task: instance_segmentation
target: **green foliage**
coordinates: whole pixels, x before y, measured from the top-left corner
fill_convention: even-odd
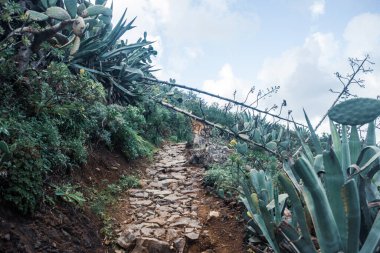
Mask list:
[[[83,195],[83,193],[77,190],[79,188],[70,184],[64,184],[66,185],[54,186],[55,190],[55,195],[62,198],[64,200],[68,202],[76,204],[80,206],[84,206],[83,205],[86,200]]]
[[[131,188],[137,188],[141,187],[139,179],[135,176],[126,175],[122,175],[119,180],[115,183],[109,184],[102,190],[97,193],[94,189],[93,195],[90,200],[91,209],[97,214],[102,216],[106,215],[105,211],[108,206],[116,201],[118,195],[124,191]]]
[[[69,169],[76,165],[86,162],[87,158],[86,148],[88,124],[87,111],[94,101],[104,99],[103,87],[85,76],[73,76],[65,65],[53,63],[44,71],[37,72],[33,71],[27,71],[25,77],[19,76],[12,68],[12,64],[6,66],[3,62],[0,66],[0,74],[4,88],[0,90],[0,94],[4,99],[0,102],[2,131],[1,136],[10,148],[9,155],[11,159],[2,159],[0,167],[7,172],[7,178],[2,178],[1,191],[1,198],[12,203],[22,212],[26,213],[34,210],[42,195],[43,182],[45,177],[53,170]]]
[[[223,198],[226,197],[230,197],[237,194],[238,190],[237,191],[241,178],[245,176],[245,172],[242,168],[245,166],[246,162],[241,160],[240,155],[236,154],[232,154],[229,160],[225,163],[220,165],[218,164],[214,165],[209,169],[205,173],[203,181],[206,186],[213,187],[218,195]]]
[[[190,141],[192,137],[191,121],[185,116],[168,110],[157,105],[151,101],[147,101],[143,103],[144,109],[144,115],[146,119],[146,125],[142,128],[144,132],[143,134],[145,138],[156,145],[160,145],[164,138],[174,138],[176,142],[186,141]]]
[[[131,106],[123,107],[115,105],[108,106],[102,103],[105,99],[105,93],[101,84],[93,81],[86,73],[79,75],[73,75],[65,64],[52,62],[47,69],[37,72],[31,70],[25,72],[25,76],[18,76],[10,64],[3,62],[0,66],[0,74],[3,84],[0,94],[4,99],[0,101],[1,127],[2,148],[9,147],[7,152],[2,151],[0,167],[3,174],[8,176],[0,178],[1,184],[0,188],[1,198],[11,203],[23,213],[33,212],[43,193],[44,181],[49,173],[65,173],[87,161],[87,146],[94,142],[103,142],[111,148],[121,150],[127,158],[131,159],[152,155],[153,146],[142,138],[138,133],[143,133],[145,125],[145,119],[143,115],[143,109]]]

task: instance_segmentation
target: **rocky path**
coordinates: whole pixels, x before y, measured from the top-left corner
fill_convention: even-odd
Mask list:
[[[199,204],[198,195],[201,188],[201,183],[204,171],[202,168],[192,167],[186,166],[185,149],[185,144],[171,144],[163,148],[159,153],[155,155],[155,162],[154,166],[146,170],[147,179],[143,180],[143,189],[129,189],[129,197],[125,200],[130,215],[128,220],[125,220],[121,226],[120,232],[120,236],[117,240],[117,244],[123,249],[133,253],[146,252],[171,252],[185,252],[188,244],[199,239],[202,231],[202,224],[198,215]],[[210,215],[218,215],[218,212],[214,212]]]

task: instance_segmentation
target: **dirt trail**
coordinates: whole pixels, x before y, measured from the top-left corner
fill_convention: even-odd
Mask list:
[[[243,252],[244,223],[239,222],[234,211],[229,209],[222,201],[212,196],[208,195],[201,184],[204,172],[203,168],[188,166],[185,154],[185,144],[170,144],[163,147],[155,156],[155,161],[152,167],[146,169],[146,177],[143,181],[143,189],[133,189],[128,191],[128,195],[120,201],[114,216],[120,227],[117,231],[119,236],[116,242],[121,248],[115,252],[127,252],[138,253],[142,252],[159,253],[185,252],[194,253],[198,252],[235,253]]]

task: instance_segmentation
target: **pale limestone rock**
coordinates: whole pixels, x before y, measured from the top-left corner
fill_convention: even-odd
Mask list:
[[[190,241],[194,241],[199,239],[199,233],[191,232],[186,234],[185,233],[186,239],[187,237]]]

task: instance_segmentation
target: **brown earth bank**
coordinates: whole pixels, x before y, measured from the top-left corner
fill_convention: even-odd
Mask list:
[[[42,203],[37,211],[32,215],[27,216],[21,215],[4,203],[0,203],[0,253],[23,252],[96,252],[113,252],[110,246],[105,246],[100,231],[103,226],[102,222],[98,216],[94,214],[86,207],[80,208],[70,203],[57,199],[54,207]],[[113,152],[104,147],[98,147],[90,151],[88,162],[80,168],[72,170],[71,174],[66,176],[58,175],[50,175],[50,181],[57,185],[70,182],[74,185],[78,185],[80,190],[90,187],[100,190],[110,183],[116,182],[123,174],[132,174],[137,175],[141,174],[141,169],[145,167],[150,161],[143,159],[131,162],[125,159],[122,154]],[[51,186],[46,187],[47,192],[52,192]]]
[[[114,238],[113,244],[106,241],[100,231],[103,225],[100,219],[87,208],[78,208],[72,204],[57,200],[54,207],[43,204],[32,216],[23,216],[16,213],[5,205],[0,205],[0,252],[100,252],[130,252],[120,249],[116,242],[118,236]],[[200,183],[198,191],[194,198],[197,203],[197,218],[202,227],[199,231],[199,238],[188,242],[182,252],[199,253],[203,252],[212,253],[238,253],[245,252],[244,239],[244,224],[239,216],[240,212],[238,206],[229,204],[211,194]],[[132,162],[126,160],[122,154],[112,152],[103,147],[98,147],[90,152],[88,163],[79,169],[73,170],[72,174],[63,178],[55,177],[55,184],[69,182],[80,186],[80,190],[91,187],[99,190],[118,180],[121,175],[137,175],[142,178],[143,188],[149,174],[160,164],[157,160],[153,161],[142,159]],[[108,214],[113,221],[115,231],[121,233],[121,228],[126,226],[125,221],[131,219],[132,211],[144,213],[138,206],[132,209],[127,200],[130,195],[129,191],[122,194],[116,204],[108,208]],[[217,213],[217,217],[210,217],[211,212]],[[144,252],[154,252],[161,253],[160,251],[140,251]],[[172,252],[180,252],[172,248]]]
[[[67,204],[63,203],[52,208],[44,207],[37,211],[33,216],[25,217],[16,214],[4,206],[0,207],[0,252],[8,253],[25,252],[92,252],[98,253],[103,252],[107,252],[107,250],[102,244],[101,236],[98,231],[101,227],[100,221],[89,211],[84,211]]]

